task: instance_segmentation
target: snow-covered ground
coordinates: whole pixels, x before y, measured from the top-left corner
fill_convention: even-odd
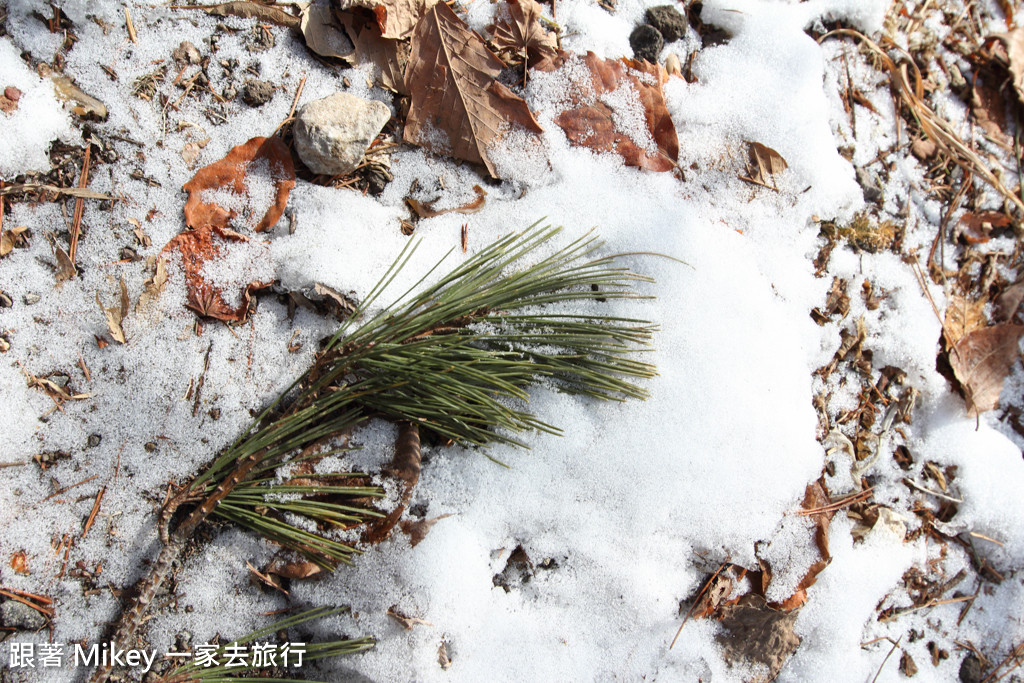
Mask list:
[[[653,300],[609,302],[609,311],[658,322],[649,400],[610,405],[536,389],[531,408],[565,435],[527,434],[530,450],[496,446],[489,453],[507,469],[471,449],[427,449],[413,507],[429,518],[445,515],[415,548],[400,533],[327,578],[291,583],[289,596],[259,588],[246,564],[263,567],[275,549],[249,532],[224,527],[188,561],[146,628],[150,645],[164,653],[185,630],[196,643],[253,630],[290,605],[350,605],[352,614],[319,624],[313,635],[375,636],[374,650],[323,664],[320,679],[385,681],[752,680],[753,670],[725,662],[715,619],[690,619],[670,650],[691,598],[724,561],[754,570],[769,561],[782,600],[818,558],[811,521],[793,514],[829,460],[834,498],[855,491],[849,455],[819,432],[814,396],[828,392],[831,415],[857,408],[859,384],[813,376],[840,348],[840,332],[863,315],[875,369],[897,366],[920,395],[911,423],[883,439],[881,456],[867,472],[874,499],[898,518],[865,531],[841,510],[829,527],[830,564],[810,589],[793,627],[802,641],[779,680],[899,681],[902,652],[917,662],[916,681],[956,681],[967,643],[999,659],[1024,638],[1024,460],[992,412],[975,421],[935,365],[941,326],[910,265],[896,253],[858,253],[842,242],[833,250],[825,277],[814,277],[820,220],[848,221],[865,206],[862,189],[840,147],[855,145],[854,162],[862,166],[897,142],[888,82],[848,41],[815,42],[804,30],[834,20],[876,36],[890,7],[884,0],[707,0],[700,18],[733,34],[726,44],[700,49],[691,64],[696,83],[671,77],[663,90],[679,138],[681,174],[644,172],[570,143],[554,121],[564,73],[532,74],[524,95],[542,126],[546,164],[533,151],[509,148],[502,157],[512,179],[489,187],[483,210],[419,220],[413,238],[401,234],[407,195],[448,208],[474,200],[479,171],[406,145],[390,156],[394,178],[379,197],[298,181],[287,205],[292,216],[264,235],[260,268],[291,290],[322,283],[342,292],[367,293],[409,238],[423,242],[394,291],[414,282],[468,230],[468,252],[449,255],[452,266],[490,242],[540,220],[564,226],[566,241],[596,227],[609,252],[660,252],[687,263],[646,255],[623,257],[632,268],[657,279],[642,289]],[[55,285],[52,239],[66,247],[74,202],[14,202],[3,217],[4,230],[27,225],[32,238],[0,260],[0,288],[14,304],[0,310],[0,332],[11,348],[0,356],[0,586],[50,597],[55,614],[48,629],[6,633],[0,667],[7,667],[10,642],[96,643],[119,612],[118,592],[140,577],[158,548],[154,516],[170,482],[184,482],[247,425],[251,415],[304,371],[333,322],[300,308],[290,321],[285,307],[268,295],[245,325],[197,324],[179,271],[152,305],[135,308],[151,270],[122,256],[124,246],[150,258],[184,228],[182,185],[201,167],[255,135],[270,135],[287,115],[302,77],[300,105],[342,89],[395,106],[392,95],[368,84],[371,66],[335,71],[312,58],[298,35],[273,26],[274,47],[252,51],[252,21],[141,3],[58,1],[78,37],[63,70],[109,109],[109,119],[84,127],[104,148],[90,171],[89,190],[126,198],[113,204],[86,199],[76,278]],[[0,44],[0,88],[13,85],[23,93],[16,113],[0,115],[0,178],[49,169],[52,140],[82,146],[82,130],[26,61],[52,63],[64,40],[32,12],[52,16],[51,6],[12,0]],[[238,59],[233,78],[211,65],[217,92],[248,67],[280,88],[262,108],[231,101],[219,126],[204,113],[212,98],[183,98],[176,109],[132,95],[133,85],[187,39],[214,61]],[[631,55],[628,35],[653,0],[621,0],[613,14],[589,0],[558,0],[564,50],[610,58]],[[927,196],[921,163],[903,153],[884,190],[884,207],[905,222],[902,253],[927,254],[945,208]],[[956,468],[946,495],[962,501],[946,532],[968,539],[1004,580],[980,584],[964,547],[923,532],[915,509],[938,501],[902,483],[906,477],[923,484],[925,463]],[[913,605],[904,576],[911,569],[947,580],[966,568],[961,594],[979,593],[964,617],[958,600],[879,621],[879,610]],[[744,183],[747,141],[768,145],[788,161],[774,189]],[[395,428],[375,422],[360,432],[355,467],[379,468],[390,459]],[[849,280],[850,313],[819,327],[808,314],[827,298],[833,276]],[[860,108],[855,140],[838,92],[846,78],[842,50],[858,83],[880,113]],[[1,669],[5,681],[79,680],[86,671],[65,667]],[[123,322],[127,344],[112,342],[101,306],[115,306],[122,277],[132,305]],[[503,589],[494,580],[520,545],[535,566],[531,578]],[[87,396],[58,405],[29,376],[67,383],[67,394]],[[665,48],[685,61],[701,40],[694,31]],[[496,5],[470,4],[467,21],[482,32]],[[865,279],[887,294],[873,310],[859,296]],[[407,630],[386,614],[391,608],[429,623]],[[191,167],[181,155],[187,143],[208,140]],[[914,456],[907,472],[892,457],[898,444]],[[1006,30],[994,2],[987,31]],[[88,533],[81,532],[102,488],[101,506]],[[127,6],[139,39],[132,43],[124,27]],[[934,284],[930,291],[941,311],[947,296]],[[438,662],[443,642],[451,667]]]

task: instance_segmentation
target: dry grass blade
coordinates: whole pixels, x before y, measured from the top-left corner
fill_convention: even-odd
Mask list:
[[[38,183],[24,183],[22,184],[15,184],[0,188],[0,196],[36,192],[51,192],[57,195],[65,195],[83,198],[103,200],[121,200],[121,198],[112,196],[82,188],[64,188],[48,184]]]
[[[1024,201],[1010,190],[996,177],[979,156],[962,141],[950,124],[935,113],[923,100],[922,77],[916,64],[909,60],[914,69],[914,85],[911,84],[906,65],[899,65],[880,47],[868,37],[857,31],[850,29],[837,29],[820,37],[819,42],[833,35],[847,35],[859,39],[880,57],[890,74],[891,86],[915,117],[924,133],[938,145],[941,150],[953,158],[965,171],[974,173],[981,177],[1024,214]]]

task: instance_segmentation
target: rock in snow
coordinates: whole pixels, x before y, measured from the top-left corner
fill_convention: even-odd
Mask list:
[[[329,175],[339,175],[352,172],[361,160],[366,149],[390,118],[390,109],[382,102],[360,98],[346,93],[341,92],[306,104],[299,111],[293,133],[297,152],[304,163],[314,172]]]

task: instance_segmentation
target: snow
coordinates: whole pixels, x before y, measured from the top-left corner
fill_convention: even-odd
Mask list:
[[[236,294],[249,282],[277,280],[288,291],[319,283],[364,297],[410,239],[398,230],[409,197],[447,209],[476,199],[475,184],[488,190],[482,211],[419,220],[416,255],[382,301],[399,296],[443,256],[452,268],[497,238],[540,221],[565,226],[565,241],[596,227],[606,253],[659,252],[622,259],[657,282],[641,289],[652,301],[608,301],[610,314],[653,320],[661,327],[645,359],[659,366],[645,402],[599,403],[537,387],[530,408],[565,434],[526,434],[529,450],[497,446],[487,452],[506,469],[471,448],[428,446],[413,503],[442,518],[415,548],[398,534],[327,578],[291,582],[290,597],[258,588],[246,563],[262,568],[276,550],[249,532],[226,528],[187,559],[176,583],[176,607],[156,612],[146,628],[153,648],[170,648],[183,630],[198,644],[219,634],[232,637],[268,623],[263,615],[293,605],[350,605],[351,613],[310,628],[315,636],[374,635],[378,646],[365,654],[322,664],[324,680],[510,681],[529,680],[744,680],[748,671],[725,664],[714,621],[690,619],[674,649],[668,648],[692,597],[722,562],[774,569],[768,598],[786,599],[818,557],[808,518],[793,514],[829,459],[839,472],[825,481],[837,496],[853,491],[852,459],[819,433],[814,395],[831,393],[830,412],[856,410],[860,385],[811,376],[835,354],[842,331],[863,317],[876,368],[898,366],[921,395],[911,425],[900,425],[916,468],[905,472],[893,461],[891,440],[871,470],[876,502],[893,508],[911,533],[921,526],[910,510],[937,500],[902,484],[904,477],[932,487],[922,463],[958,468],[948,495],[963,501],[948,528],[971,536],[1008,578],[978,599],[958,629],[961,603],[941,605],[880,623],[877,608],[912,604],[901,579],[908,570],[940,566],[949,576],[971,565],[968,551],[881,524],[866,532],[840,512],[829,526],[831,562],[811,588],[794,627],[804,641],[779,680],[871,680],[898,680],[899,651],[881,665],[895,640],[919,663],[918,681],[953,681],[964,653],[952,641],[1015,644],[1024,636],[1021,564],[1024,557],[1024,460],[988,414],[976,424],[934,366],[941,327],[910,266],[892,253],[865,254],[837,245],[826,278],[814,278],[819,219],[843,222],[865,207],[855,171],[896,142],[888,89],[846,43],[816,44],[804,27],[840,19],[868,34],[880,30],[889,4],[880,0],[706,0],[702,18],[731,32],[729,43],[700,51],[692,64],[697,83],[670,78],[664,95],[679,136],[682,178],[624,167],[620,159],[570,145],[554,120],[587,70],[577,59],[555,73],[533,74],[524,95],[545,131],[539,147],[523,131],[510,131],[491,157],[507,181],[485,186],[476,170],[417,148],[401,147],[390,156],[394,179],[379,197],[297,181],[283,221],[261,236],[248,233],[274,195],[270,178],[254,181],[247,196],[212,197],[239,212],[234,226],[252,237],[203,269],[204,276]],[[106,586],[125,587],[141,577],[158,548],[153,514],[172,482],[186,481],[305,369],[336,323],[299,308],[293,321],[274,297],[264,297],[250,322],[233,328],[208,322],[198,336],[178,262],[170,261],[168,286],[150,310],[134,310],[152,268],[120,260],[126,245],[150,260],[183,228],[181,187],[195,172],[180,158],[185,142],[210,138],[197,163],[211,163],[253,135],[269,135],[287,115],[300,78],[307,78],[299,105],[332,93],[348,77],[351,93],[398,104],[366,81],[370,68],[334,71],[309,57],[297,36],[275,27],[273,49],[250,51],[251,21],[128,2],[141,42],[129,43],[118,2],[59,2],[79,33],[66,71],[111,111],[96,130],[145,143],[111,142],[119,160],[93,166],[89,189],[126,198],[109,208],[86,201],[79,277],[55,287],[48,233],[65,240],[74,201],[12,205],[3,226],[29,225],[33,239],[0,260],[0,287],[15,303],[0,311],[0,332],[12,347],[0,357],[0,420],[3,442],[0,504],[0,586],[49,595],[57,604],[52,633],[16,633],[10,642],[98,642],[120,606]],[[24,94],[14,115],[0,114],[0,177],[50,170],[46,152],[54,140],[77,141],[71,117],[19,55],[50,61],[61,42],[31,15],[31,3],[14,2],[0,46],[0,88],[15,84]],[[190,97],[175,112],[131,95],[132,84],[165,61],[167,81],[178,73],[169,53],[187,39],[206,57],[217,34],[210,72],[215,91],[254,74],[282,86],[271,101],[256,110],[233,102],[219,125]],[[566,49],[611,58],[629,54],[629,30],[655,0],[621,0],[614,15],[586,0],[558,1]],[[884,207],[909,225],[904,248],[926,255],[944,208],[925,196],[923,168],[910,156],[887,173]],[[775,148],[789,163],[775,191],[741,182],[747,141]],[[843,86],[842,49],[881,116],[858,107],[854,164],[838,152],[855,138],[837,93]],[[340,462],[374,472],[389,459],[395,428],[375,421],[354,435],[363,449]],[[128,344],[96,344],[108,331],[95,295],[110,306],[124,277],[133,305],[123,324]],[[642,146],[652,144],[631,89],[608,94],[617,126]],[[849,280],[850,315],[819,328],[807,314],[825,300],[833,275]],[[91,396],[60,406],[26,383],[26,376],[67,375],[74,390]],[[493,583],[519,545],[541,569],[508,592]],[[95,592],[64,570],[103,563]],[[390,607],[430,623],[406,630],[386,615]],[[81,673],[67,668],[14,680],[76,680]],[[859,295],[865,279],[886,296],[870,311]],[[471,25],[482,30],[494,6],[471,2]],[[79,539],[101,485],[107,487],[94,528]],[[701,43],[693,32],[667,49],[685,57]],[[17,550],[26,552],[31,572],[17,575],[7,560]],[[927,640],[939,640],[951,657],[932,667]],[[31,458],[55,450],[68,454],[44,471]],[[76,538],[67,566],[54,548],[66,534]],[[437,662],[442,641],[453,664],[446,671]],[[230,78],[215,64],[239,60]],[[151,242],[137,243],[134,220]],[[931,287],[940,311],[947,295]],[[468,254],[457,247],[467,226]]]

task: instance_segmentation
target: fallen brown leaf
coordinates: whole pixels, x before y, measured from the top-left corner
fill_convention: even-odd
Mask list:
[[[10,566],[16,573],[26,575],[30,574],[27,559],[27,554],[23,551],[18,551],[12,554],[10,562]]]
[[[412,630],[414,626],[418,625],[433,626],[431,623],[419,618],[407,616],[398,609],[397,605],[394,605],[387,610],[387,615],[392,618],[400,624],[407,630]]]
[[[136,306],[136,310],[142,310],[148,307],[150,303],[158,298],[166,285],[168,279],[167,264],[167,259],[162,256],[157,258],[154,267],[154,276],[144,281],[144,291],[140,296]]]
[[[767,668],[767,672],[759,672],[743,679],[749,683],[767,683],[776,679],[783,666],[802,641],[793,629],[797,616],[794,612],[783,612],[771,608],[760,595],[747,594],[737,604],[724,606],[719,620],[723,630],[715,637],[721,646],[726,660],[733,664],[760,665]]]
[[[277,558],[275,558],[264,568],[263,573],[291,579],[305,579],[314,577],[320,574],[324,571],[322,567],[308,560],[296,559],[288,561]]]
[[[1020,354],[1019,341],[1024,332],[1024,326],[1008,323],[1003,323],[972,331],[966,335],[949,351],[949,361],[963,390],[968,413],[974,416],[997,407],[1004,380]]]
[[[231,242],[245,241],[245,237],[232,231],[209,225],[182,233],[171,239],[160,254],[176,252],[180,255],[187,287],[187,306],[202,316],[230,322],[241,322],[246,318],[251,297],[254,291],[266,288],[271,283],[253,282],[244,287],[239,305],[233,307],[227,303],[224,293],[209,283],[203,276],[203,267],[206,262],[220,257]]]
[[[403,94],[408,94],[405,85],[404,74],[408,60],[410,48],[408,42],[382,38],[374,14],[357,8],[350,11],[336,12],[335,17],[353,44],[355,63],[371,63],[377,65],[380,70],[380,83],[382,87]]]
[[[23,240],[22,236],[28,231],[27,226],[17,226],[7,230],[0,229],[0,258],[8,255],[14,248],[16,244]]]
[[[238,207],[244,207],[243,212],[252,210],[248,223],[258,233],[274,226],[284,212],[290,190],[295,186],[295,173],[289,150],[279,138],[254,137],[245,143],[235,147],[222,159],[202,168],[182,188],[190,194],[184,208],[186,224],[195,229],[209,226],[225,229],[239,214]],[[270,204],[253,227],[257,214],[269,200]],[[263,195],[274,193],[272,198]],[[224,202],[233,205],[225,207]]]
[[[1012,78],[1012,84],[1020,102],[1024,105],[1024,27],[1019,27],[998,36],[1005,43],[1008,62],[1008,69]]]
[[[604,60],[589,51],[584,58],[563,52],[537,65],[536,70],[552,71],[571,61],[582,61],[591,74],[585,83],[575,83],[570,98],[574,107],[559,114],[554,121],[564,130],[570,143],[602,152],[613,152],[621,156],[627,165],[658,172],[674,169],[678,158],[678,141],[673,123],[666,107],[662,90],[667,74],[662,66],[635,60]],[[630,130],[619,123],[622,118],[631,119],[638,115],[644,122],[644,130]]]
[[[430,529],[439,521],[452,515],[448,513],[429,519],[415,520],[404,520],[399,523],[400,530],[408,536],[410,540],[410,546],[414,547],[423,541]]]
[[[1002,139],[1007,124],[1006,109],[1006,103],[1001,93],[998,89],[991,87],[979,80],[975,80],[971,92],[971,99],[970,103],[972,111],[978,123],[987,134],[997,139]]]
[[[946,348],[951,349],[966,335],[985,326],[986,320],[984,312],[985,300],[970,300],[960,295],[952,295],[946,310],[943,323],[943,330],[946,340]]]
[[[412,49],[405,73],[405,83],[411,102],[403,139],[437,153],[484,165],[493,177],[499,175],[489,156],[489,150],[511,126],[518,125],[535,134],[543,131],[524,101],[495,79],[504,65],[485,45],[479,35],[474,32],[444,3],[437,3],[420,21],[412,37]]]
[[[1012,223],[1012,219],[1003,212],[995,211],[985,211],[981,212],[967,212],[960,218],[961,233],[967,242],[973,244],[983,243],[989,241],[993,229],[1009,227]]]
[[[242,0],[211,5],[171,5],[171,9],[198,9],[215,16],[232,16],[244,18],[254,18],[263,23],[270,23],[295,29],[299,28],[300,19],[277,6]]]
[[[510,21],[500,21],[488,28],[493,36],[493,42],[500,56],[510,63],[519,63],[525,60],[530,65],[535,64],[546,58],[554,57],[556,53],[556,39],[554,34],[544,29],[540,21],[542,15],[540,5],[534,0],[505,0],[510,16]]]
[[[740,179],[767,187],[775,187],[774,176],[787,169],[788,165],[784,158],[777,152],[771,148],[757,142],[748,142],[748,153],[749,157],[748,176]],[[768,183],[769,177],[772,177],[772,182]]]
[[[425,203],[422,203],[410,197],[406,197],[406,201],[416,214],[421,218],[428,218],[452,212],[467,214],[475,213],[482,209],[485,204],[487,192],[477,185],[473,188],[477,195],[476,199],[463,205],[446,209],[436,210],[433,209],[434,201]]]
[[[372,11],[376,19],[381,37],[389,39],[401,39],[408,38],[414,31],[419,21],[437,4],[438,0],[336,0],[336,6],[342,11],[357,8],[365,8]]]
[[[993,320],[996,322],[1007,322],[1012,320],[1017,312],[1024,297],[1024,280],[1012,284],[1005,288],[996,298],[994,302]]]
[[[329,5],[311,4],[301,12],[300,29],[307,46],[321,56],[345,59],[352,55],[355,50],[353,43],[337,20],[333,9]]]
[[[120,291],[120,299],[118,305],[108,308],[103,305],[97,291],[95,297],[97,303],[105,315],[108,328],[112,338],[116,341],[122,344],[126,344],[126,338],[123,330],[122,323],[129,309],[129,299],[126,286],[122,276],[119,283]]]

